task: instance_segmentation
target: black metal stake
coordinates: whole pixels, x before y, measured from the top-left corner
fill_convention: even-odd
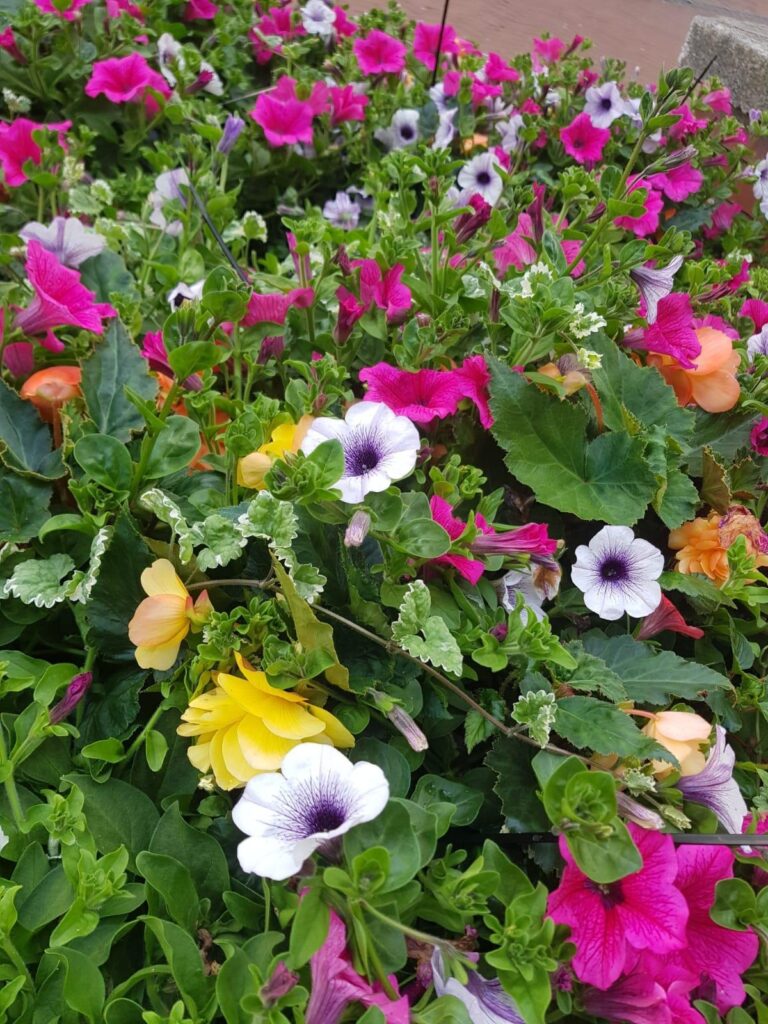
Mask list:
[[[433,72],[431,83],[431,87],[435,87],[438,71],[442,45],[450,0],[444,0],[444,2],[437,47],[435,58],[435,66]]]
[[[249,279],[245,271],[240,267],[220,233],[212,221],[205,205],[191,181],[191,175],[188,171],[189,182],[186,186],[205,223],[209,229],[227,260],[243,282],[248,285],[251,285]]]

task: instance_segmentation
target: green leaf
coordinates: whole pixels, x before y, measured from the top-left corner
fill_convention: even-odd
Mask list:
[[[449,995],[444,995],[432,1001],[419,1015],[420,1024],[472,1024],[472,1020],[465,1005],[456,997]]]
[[[568,651],[576,658],[577,666],[572,674],[566,674],[563,679],[571,689],[592,692],[596,691],[615,703],[627,700],[627,695],[622,680],[614,673],[609,670],[603,660],[587,653],[580,641],[573,641],[567,644]]]
[[[91,1024],[101,1024],[103,1007],[105,998],[105,984],[101,973],[87,956],[70,948],[55,948],[48,951],[46,955],[58,959],[64,964],[66,972],[63,990],[64,999],[68,1007],[87,1020]]]
[[[409,813],[402,802],[391,800],[381,814],[374,820],[353,828],[345,834],[343,843],[345,858],[349,865],[357,855],[373,847],[384,847],[390,855],[390,873],[384,891],[394,891],[409,882],[423,865],[418,837],[414,833]]]
[[[69,593],[68,583],[61,583],[75,567],[73,560],[67,554],[55,554],[45,559],[29,559],[17,564],[10,578],[5,582],[1,596],[13,596],[25,603],[40,608],[50,608],[66,599]]]
[[[102,760],[108,763],[116,763],[123,759],[125,751],[122,743],[117,738],[110,737],[105,739],[96,741],[83,747],[81,752],[84,757],[88,759]]]
[[[52,494],[50,485],[34,479],[20,476],[0,466],[0,536],[5,543],[24,543],[34,538],[50,518],[48,509]]]
[[[412,519],[400,523],[392,535],[391,539],[393,544],[405,553],[414,557],[432,559],[444,554],[450,549],[451,540],[446,530],[432,519]]]
[[[221,362],[226,362],[228,352],[214,343],[206,342],[191,342],[169,351],[168,361],[177,379],[183,381],[197,371],[209,369]]]
[[[143,876],[149,885],[160,894],[173,920],[189,933],[194,933],[198,921],[199,905],[199,897],[189,869],[176,858],[168,855],[142,851],[136,858],[137,871]]]
[[[81,387],[88,411],[99,433],[110,435],[126,443],[133,433],[143,428],[144,419],[125,393],[126,386],[144,400],[153,400],[157,392],[157,382],[149,373],[148,364],[141,356],[138,348],[131,340],[121,322],[116,319],[110,322],[103,340],[96,344],[93,354],[82,363],[82,378]]]
[[[531,764],[532,756],[531,750],[515,739],[500,736],[495,741],[492,749],[485,759],[485,764],[497,774],[497,780],[493,788],[500,799],[507,826],[513,831],[520,832],[546,831],[549,827],[549,821],[537,792],[539,786]]]
[[[515,703],[512,709],[511,715],[514,720],[528,727],[528,732],[532,739],[542,747],[546,746],[549,741],[550,731],[556,723],[558,709],[555,696],[552,692],[543,690],[529,692],[521,696]]]
[[[454,780],[447,779],[437,775],[428,774],[420,777],[412,795],[412,800],[428,809],[435,803],[452,803],[456,809],[450,822],[456,826],[465,826],[471,824],[476,818],[485,799],[482,792]]]
[[[111,294],[117,293],[125,297],[132,297],[136,295],[136,289],[133,277],[126,267],[124,260],[119,254],[108,249],[84,261],[79,268],[81,276],[81,283],[94,292],[99,302],[109,302]]]
[[[92,434],[83,436],[76,444],[74,450],[74,458],[85,472],[99,484],[114,492],[128,492],[131,486],[133,466],[130,456],[124,444],[112,436],[100,434]]]
[[[581,518],[631,526],[641,517],[656,490],[656,479],[643,457],[643,441],[623,431],[602,434],[590,442],[587,437],[588,416],[580,406],[548,396],[518,374],[494,363],[491,390],[491,407],[495,420],[494,437],[507,454],[505,463],[517,479],[533,489],[540,502]]]
[[[701,664],[680,657],[669,651],[654,652],[649,646],[628,636],[607,637],[594,631],[583,638],[585,650],[605,661],[609,669],[621,678],[630,700],[653,705],[666,705],[673,699],[693,701],[707,699],[709,692],[732,689],[726,677]]]
[[[289,944],[289,966],[296,971],[304,966],[315,952],[321,947],[328,933],[330,918],[329,908],[322,900],[321,888],[312,888],[300,900],[296,914],[292,923]]]
[[[190,1014],[195,1018],[205,1017],[204,1010],[213,992],[215,982],[213,978],[204,974],[202,958],[196,941],[176,924],[153,917],[146,916],[142,919],[158,941],[164,957],[169,965],[175,982]]]
[[[610,824],[613,830],[609,837],[598,837],[594,833],[581,829],[567,834],[567,842],[574,859],[583,872],[594,881],[603,884],[609,884],[640,870],[643,865],[642,857],[633,842],[625,824],[617,816]]]
[[[588,696],[573,696],[557,700],[556,732],[578,748],[586,748],[604,755],[615,754],[621,757],[655,758],[676,764],[674,757],[664,748],[642,733],[631,716],[614,705]]]
[[[166,419],[153,448],[144,472],[143,479],[157,479],[187,468],[193,461],[200,447],[200,431],[196,423],[188,417],[173,415]]]
[[[717,882],[715,889],[715,901],[710,911],[710,916],[713,921],[725,928],[744,932],[757,918],[756,896],[753,888],[746,880],[738,878],[724,878]]]
[[[23,399],[4,382],[0,379],[0,455],[8,467],[22,473],[47,479],[58,479],[64,472],[60,451],[51,451],[51,433],[49,427],[43,423],[33,405]]]
[[[99,852],[107,854],[123,844],[131,856],[132,865],[137,854],[148,847],[159,818],[155,805],[144,793],[127,783],[114,778],[99,783],[87,775],[70,774],[64,777],[65,781],[75,784],[84,794],[84,810],[93,839]]]
[[[409,585],[400,607],[398,619],[392,624],[392,636],[397,643],[415,657],[443,668],[457,675],[461,674],[463,666],[463,659],[456,640],[445,621],[440,616],[430,616],[431,602],[429,591],[423,581],[417,580]]]
[[[214,907],[221,907],[222,893],[230,888],[229,872],[226,857],[218,841],[210,835],[197,829],[185,822],[181,815],[178,804],[174,802],[160,820],[146,847],[150,852],[164,854],[175,858],[188,868],[200,897],[209,899]]]

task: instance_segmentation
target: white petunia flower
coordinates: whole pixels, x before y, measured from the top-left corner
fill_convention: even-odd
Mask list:
[[[177,237],[183,230],[183,224],[181,220],[168,221],[164,212],[164,208],[167,203],[173,200],[179,201],[182,206],[186,206],[186,199],[181,190],[181,186],[189,185],[189,178],[187,172],[183,167],[160,173],[155,180],[155,188],[149,193],[148,200],[153,207],[149,218],[151,223],[172,237]]]
[[[497,126],[501,139],[500,146],[505,152],[509,153],[518,148],[521,142],[519,136],[519,132],[525,123],[521,114],[514,114],[508,121],[499,123]]]
[[[756,177],[756,180],[753,185],[753,193],[756,199],[763,201],[768,197],[768,158],[759,162],[755,167],[753,172]]]
[[[584,111],[589,117],[595,127],[604,128],[609,128],[615,119],[628,114],[634,118],[635,114],[634,103],[631,107],[622,97],[615,81],[610,81],[596,86],[592,86],[586,90]]]
[[[344,476],[332,486],[341,491],[343,502],[354,503],[362,501],[367,493],[384,491],[394,482],[410,474],[415,467],[420,441],[418,430],[410,420],[396,414],[383,402],[361,401],[351,407],[343,420],[326,417],[316,418],[302,443],[301,451],[308,455],[328,439],[337,439],[343,447],[345,465]]]
[[[484,200],[492,206],[499,200],[503,190],[503,181],[497,170],[498,162],[495,156],[491,153],[483,153],[471,159],[461,170],[458,175],[458,184],[462,189],[466,189],[475,194],[479,194]]]
[[[46,226],[37,221],[29,222],[18,233],[26,241],[36,240],[47,250],[55,255],[59,262],[68,267],[76,268],[84,261],[101,253],[107,247],[106,239],[74,217],[55,217],[50,225]]]
[[[762,327],[761,331],[754,334],[748,339],[747,346],[747,353],[751,364],[757,356],[768,356],[768,323]]]
[[[238,862],[244,871],[278,881],[284,880],[298,873],[305,861],[316,851],[357,825],[373,820],[382,812],[389,798],[389,784],[379,766],[363,761],[354,764],[333,746],[306,742],[295,746],[284,758],[280,772],[261,773],[249,781],[232,814],[235,825],[248,836],[237,847]]]
[[[394,113],[389,127],[384,129],[377,129],[374,133],[374,137],[379,141],[389,150],[401,149],[414,144],[418,141],[420,136],[419,127],[419,110],[404,107]]]
[[[205,280],[201,279],[190,286],[182,282],[169,292],[167,297],[172,310],[179,308],[184,301],[197,301],[202,297]]]
[[[571,578],[576,587],[582,591],[585,605],[600,617],[610,621],[619,619],[624,613],[639,619],[658,608],[662,595],[658,579],[664,569],[664,557],[658,549],[646,541],[635,537],[632,530],[625,526],[605,526],[593,537],[588,546],[580,545],[576,550],[576,561],[571,571]]]
[[[304,7],[299,8],[303,26],[306,32],[311,35],[316,35],[326,38],[330,38],[334,30],[335,16],[335,10],[331,8],[321,0],[308,0]]]
[[[452,143],[456,133],[456,127],[454,124],[454,119],[459,109],[454,107],[439,113],[439,121],[432,146],[432,150],[445,149]]]

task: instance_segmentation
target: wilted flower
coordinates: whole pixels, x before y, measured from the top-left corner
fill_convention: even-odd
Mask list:
[[[740,506],[733,506],[724,517],[714,510],[707,518],[699,517],[670,532],[668,544],[676,552],[677,568],[682,573],[701,573],[719,584],[727,580],[730,572],[727,555],[728,548],[740,536],[745,536],[747,553],[756,560],[757,567],[768,565],[768,538],[753,515]]]
[[[675,632],[698,640],[704,635],[704,631],[697,627],[687,624],[679,611],[669,599],[663,595],[659,606],[643,620],[641,627],[635,636],[639,640],[648,639],[664,631]]]
[[[278,770],[289,752],[306,741],[331,746],[352,747],[355,739],[334,715],[312,703],[300,693],[271,686],[264,672],[254,670],[237,652],[234,657],[244,678],[223,672],[216,673],[214,688],[191,700],[178,728],[179,735],[197,737],[197,743],[188,749],[188,756],[193,765],[204,773],[212,769],[219,787],[228,790],[240,787],[260,773]],[[263,785],[266,792],[279,786],[274,777]]]
[[[349,523],[345,532],[344,541],[345,546],[350,547],[358,547],[362,544],[366,537],[370,528],[371,522],[371,518],[369,514],[363,510],[356,510]]]
[[[524,125],[524,121],[522,115],[518,114],[513,114],[508,121],[499,123],[497,126],[501,139],[500,145],[504,152],[510,153],[519,147],[521,143],[519,135],[520,130]]]
[[[212,609],[206,590],[201,591],[195,602],[167,559],[158,559],[141,574],[141,585],[148,596],[139,605],[128,626],[130,641],[136,646],[135,659],[141,667],[163,671],[169,669],[176,660],[182,642],[192,627],[200,625],[208,616]]]
[[[281,960],[276,966],[271,976],[259,991],[259,995],[265,1007],[270,1008],[297,985],[300,979],[299,975],[288,969]]]
[[[750,443],[753,450],[758,454],[764,457],[768,457],[768,417],[762,416],[755,424],[750,433]]]
[[[343,420],[326,417],[315,419],[301,446],[301,451],[308,455],[328,439],[336,439],[341,443],[344,453],[345,469],[342,478],[332,486],[341,491],[343,502],[354,503],[361,502],[367,493],[386,490],[394,481],[402,479],[413,471],[420,446],[418,430],[408,418],[396,415],[382,402],[361,401],[350,408]]]
[[[632,530],[625,526],[605,526],[593,537],[588,546],[580,545],[576,550],[576,562],[571,572],[572,581],[583,593],[586,606],[603,618],[609,620],[619,619],[625,613],[637,618],[650,614],[660,604],[661,590],[658,579],[663,570],[664,560],[661,552],[646,541],[635,537]]]
[[[552,560],[551,565],[542,565],[532,564],[528,569],[514,569],[507,572],[496,584],[502,606],[509,612],[515,610],[517,593],[522,594],[526,606],[540,622],[545,616],[542,606],[544,600],[552,600],[558,593],[562,572],[558,563]]]
[[[642,731],[675,756],[680,766],[680,773],[683,777],[700,773],[705,765],[705,759],[700,747],[708,741],[712,729],[711,724],[697,714],[677,711],[662,711],[654,714]],[[656,772],[667,773],[673,769],[669,762],[655,761]]]
[[[297,453],[313,421],[312,416],[303,416],[297,425],[291,422],[281,424],[272,431],[270,441],[263,444],[254,452],[239,459],[237,466],[237,483],[242,486],[258,490],[267,489],[264,479],[277,458],[281,458],[288,452]]]
[[[381,768],[364,760],[355,764],[330,745],[307,742],[294,747],[282,758],[281,773],[264,773],[251,778],[232,813],[233,823],[249,837],[238,844],[238,860],[243,871],[279,881],[295,875],[310,856],[355,826],[374,819],[382,812],[389,798],[389,785]],[[305,710],[293,708],[298,716],[309,717]]]

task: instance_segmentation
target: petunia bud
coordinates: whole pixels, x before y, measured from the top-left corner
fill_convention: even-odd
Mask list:
[[[362,510],[358,510],[353,515],[348,525],[344,538],[344,544],[348,547],[358,547],[362,544],[366,537],[370,528],[371,520],[370,515],[366,512]]]
[[[664,822],[660,815],[635,800],[626,793],[620,791],[616,794],[618,810],[623,817],[644,828],[660,830],[664,827]]]
[[[285,349],[285,341],[283,336],[268,336],[263,339],[260,348],[257,360],[257,364],[264,365],[271,359],[279,359]]]
[[[299,981],[299,975],[289,970],[281,960],[276,966],[271,976],[258,992],[265,1007],[270,1008],[295,987]]]
[[[389,720],[404,737],[413,751],[420,752],[428,749],[429,745],[427,738],[412,717],[401,707],[395,704],[386,715]]]
[[[237,116],[229,114],[225,123],[222,137],[217,147],[218,152],[224,155],[228,155],[231,151],[245,126],[244,120]]]
[[[91,672],[85,672],[75,676],[69,684],[63,698],[50,710],[49,719],[50,724],[58,724],[73,711],[90,687],[93,677]]]

